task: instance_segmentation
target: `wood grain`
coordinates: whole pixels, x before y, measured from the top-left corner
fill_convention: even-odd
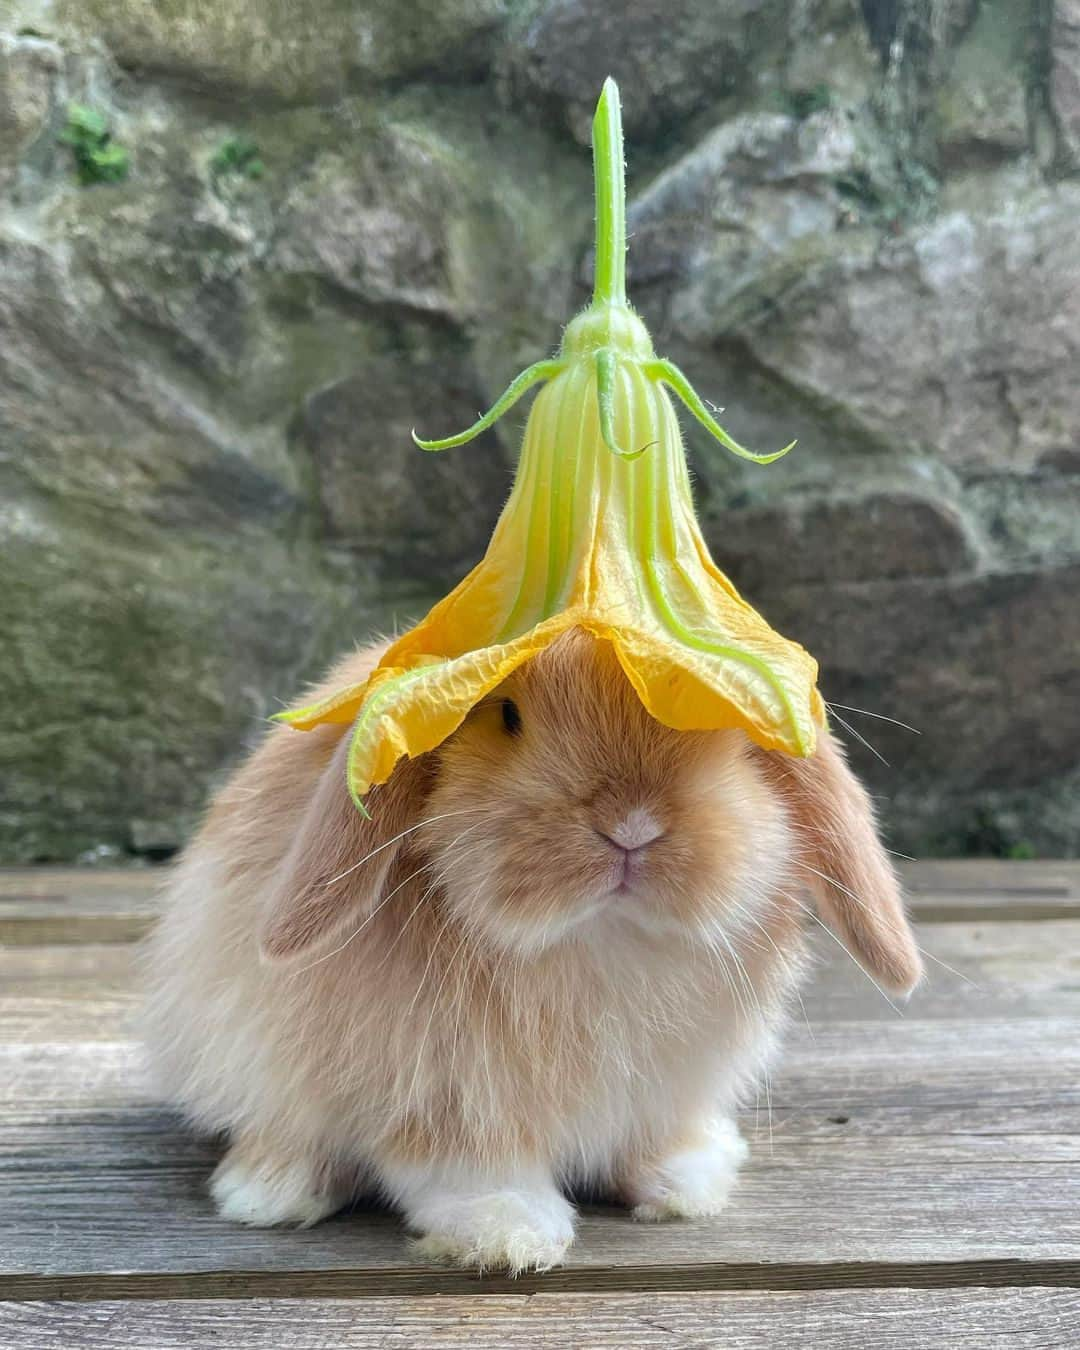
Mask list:
[[[119,1040],[133,1034],[133,1020],[138,1001],[136,968],[137,952],[131,944],[95,944],[0,947],[0,1042],[15,1043],[86,1040]]]
[[[0,1298],[87,1300],[76,1309],[37,1304],[0,1313],[0,1343],[170,1346],[174,1344],[296,1344],[295,1327],[314,1345],[451,1345],[483,1328],[490,1344],[541,1344],[551,1326],[560,1345],[682,1343],[735,1345],[769,1327],[803,1329],[820,1345],[922,1343],[945,1327],[944,1344],[975,1345],[998,1329],[1008,1345],[1053,1345],[1054,1318],[1075,1318],[1080,1272],[1080,919],[1064,917],[1080,902],[1076,864],[928,864],[913,870],[922,944],[934,955],[927,984],[901,1013],[884,1002],[837,946],[818,934],[820,964],[768,1088],[743,1114],[754,1154],[730,1208],[718,1222],[641,1227],[619,1209],[587,1206],[566,1268],[515,1283],[417,1263],[395,1216],[360,1207],[308,1232],[253,1232],[221,1223],[211,1211],[204,1185],[220,1146],[193,1137],[152,1099],[134,1037],[136,955],[129,938],[150,920],[159,873],[0,873],[0,931],[20,935],[0,956]],[[365,1298],[364,1309],[326,1302],[288,1321],[301,1305],[250,1305],[253,1330],[214,1303],[106,1305],[99,1300],[232,1300]],[[435,1294],[456,1295],[445,1317]],[[819,1291],[792,1299],[782,1289]]]
[[[158,910],[157,894],[165,877],[164,868],[90,869],[43,867],[34,869],[0,869],[0,944],[134,942],[148,930]]]
[[[361,1304],[345,1300],[162,1301],[0,1304],[0,1344],[44,1350],[86,1346],[87,1350],[283,1350],[450,1350],[458,1346],[476,1350],[560,1350],[602,1347],[649,1350],[653,1347],[722,1347],[726,1350],[795,1350],[812,1346],[817,1350],[913,1350],[1037,1350],[1073,1346],[1080,1319],[1080,1293],[1068,1288],[907,1290],[595,1295],[537,1294],[367,1299]]]
[[[1033,920],[1080,918],[1080,861],[1008,861],[993,859],[903,862],[900,866],[912,913],[922,923],[950,922],[975,917],[985,920]]]
[[[1080,1039],[1074,1019],[828,1024],[812,1040],[797,1028],[772,1089],[772,1137],[765,1108],[746,1113],[756,1152],[730,1208],[719,1222],[641,1227],[619,1210],[591,1209],[582,1218],[579,1241],[558,1281],[566,1288],[603,1288],[645,1279],[658,1287],[722,1287],[729,1282],[827,1286],[898,1268],[908,1284],[950,1267],[1024,1263],[1050,1280],[1080,1280]],[[470,1288],[471,1277],[418,1266],[393,1216],[358,1212],[305,1232],[254,1233],[219,1222],[210,1209],[204,1186],[216,1149],[191,1137],[152,1105],[143,1086],[135,1048],[129,1042],[0,1047],[0,1294],[49,1295],[101,1290],[103,1276],[122,1277],[128,1292],[177,1292],[176,1277],[195,1293],[207,1277],[229,1272],[249,1292],[282,1292],[275,1279],[334,1278],[324,1292]]]

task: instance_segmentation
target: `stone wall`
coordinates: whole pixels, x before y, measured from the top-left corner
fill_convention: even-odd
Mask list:
[[[409,427],[445,434],[471,419],[517,369],[547,352],[586,291],[591,214],[587,119],[604,75],[621,80],[629,141],[632,294],[660,344],[719,403],[739,440],[766,447],[800,437],[794,454],[767,471],[738,463],[687,427],[701,511],[715,555],[772,621],[820,657],[825,698],[917,726],[923,735],[838,709],[890,764],[851,741],[899,849],[922,852],[1076,852],[1080,841],[1080,101],[1080,0],[418,0],[406,7],[366,0],[6,0],[0,7],[0,567],[0,859],[167,854],[186,834],[210,786],[274,711],[339,648],[419,613],[478,556],[508,486],[520,417],[483,442],[432,460],[411,448]],[[117,181],[80,181],[75,149],[64,140],[74,106],[92,109],[128,160]]]

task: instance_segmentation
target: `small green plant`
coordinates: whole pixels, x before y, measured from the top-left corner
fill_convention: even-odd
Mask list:
[[[121,181],[127,177],[130,166],[130,157],[127,150],[113,141],[105,114],[98,109],[79,104],[70,104],[68,111],[67,123],[59,139],[71,147],[77,168],[80,182],[84,185]]]
[[[780,96],[781,104],[788,115],[803,120],[818,112],[827,110],[833,106],[833,92],[825,82],[820,82],[808,88],[784,90]]]
[[[215,178],[234,175],[254,180],[262,177],[265,171],[265,165],[260,156],[258,145],[252,139],[242,136],[228,138],[222,142],[210,161],[210,173]]]
[[[1010,846],[1006,856],[1011,860],[1033,860],[1037,855],[1034,847],[1029,841],[1018,841]]]
[[[833,183],[838,193],[852,203],[866,209],[879,212],[886,204],[883,196],[866,169],[857,167],[834,178]]]

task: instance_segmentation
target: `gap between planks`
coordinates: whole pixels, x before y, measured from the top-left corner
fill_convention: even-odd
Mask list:
[[[474,1294],[768,1292],[864,1289],[1080,1288],[1080,1260],[1011,1258],[947,1262],[714,1263],[669,1265],[570,1266],[516,1277],[439,1268],[389,1267],[376,1270],[233,1270],[227,1271],[0,1275],[0,1300],[25,1301],[157,1300],[278,1298],[297,1299],[396,1296],[469,1296]]]

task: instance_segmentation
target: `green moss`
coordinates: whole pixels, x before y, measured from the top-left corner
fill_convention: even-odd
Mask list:
[[[804,120],[816,113],[830,109],[834,104],[833,92],[828,85],[822,81],[808,88],[799,88],[780,91],[779,100],[782,108],[788,115],[800,120]]]
[[[120,182],[127,177],[130,169],[130,157],[128,151],[113,140],[106,115],[100,109],[74,103],[69,106],[66,126],[58,138],[71,148],[80,181],[83,185]]]
[[[246,136],[240,135],[225,139],[210,160],[209,167],[212,178],[216,179],[229,176],[233,176],[256,180],[265,174],[265,165],[256,142]]]
[[[866,169],[856,168],[851,171],[838,176],[833,181],[838,193],[850,200],[872,210],[879,210],[884,204],[884,198]]]
[[[922,198],[909,199],[898,179],[886,184],[880,181],[866,168],[857,167],[834,178],[832,183],[838,194],[846,200],[859,219],[891,227],[917,214],[916,202]]]

